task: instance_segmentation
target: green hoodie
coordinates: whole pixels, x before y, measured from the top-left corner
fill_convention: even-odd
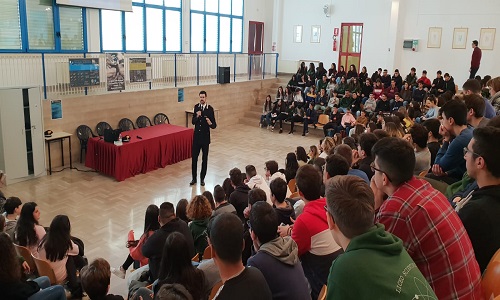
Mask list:
[[[208,222],[209,218],[205,219],[199,220],[194,220],[189,223],[189,228],[192,234],[196,253],[199,253],[201,259],[201,256],[204,252],[205,249],[208,245],[207,236],[206,229],[207,231]]]
[[[437,298],[432,289],[404,248],[401,240],[385,230],[384,225],[376,224],[367,232],[352,239],[344,253],[333,262],[327,284],[327,299],[385,299],[424,299],[429,300]]]

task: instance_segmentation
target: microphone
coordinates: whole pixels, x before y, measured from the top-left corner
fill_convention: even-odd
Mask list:
[[[142,139],[142,137],[138,135],[137,136],[138,139]]]

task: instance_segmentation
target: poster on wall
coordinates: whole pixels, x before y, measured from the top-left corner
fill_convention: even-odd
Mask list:
[[[496,28],[481,28],[480,35],[479,47],[483,50],[493,50],[494,46],[496,32]]]
[[[69,61],[70,87],[77,87],[94,86],[100,84],[99,67],[99,58],[76,58],[74,59],[70,58]]]
[[[468,28],[454,28],[453,39],[452,48],[455,49],[466,49],[467,45],[468,32]]]
[[[178,102],[183,102],[184,100],[184,90],[183,88],[179,88],[178,91]]]
[[[428,34],[427,48],[439,48],[441,47],[441,43],[442,29],[441,27],[430,27],[428,33]]]
[[[151,61],[151,57],[146,57],[142,58],[129,58],[129,72],[130,82],[132,83],[147,82],[151,81],[152,76]]]
[[[107,81],[106,79],[107,87],[107,91],[118,91],[125,90],[124,65],[124,53],[106,53],[106,73]]]
[[[62,119],[62,100],[51,100],[51,114],[52,120]]]

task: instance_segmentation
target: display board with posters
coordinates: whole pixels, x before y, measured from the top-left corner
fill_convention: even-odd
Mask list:
[[[124,53],[106,53],[106,75],[107,91],[118,91],[125,90],[124,64]]]
[[[151,81],[152,76],[151,75],[151,57],[144,57],[142,58],[129,58],[129,72],[130,82],[132,83],[147,82]]]
[[[83,87],[99,85],[100,84],[99,67],[99,58],[69,58],[69,64],[70,86],[73,87]]]

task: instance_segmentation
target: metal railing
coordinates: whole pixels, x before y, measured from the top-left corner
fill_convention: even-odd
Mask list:
[[[136,91],[213,84],[217,84],[218,66],[230,68],[230,82],[238,82],[276,77],[278,72],[278,53],[267,53],[258,55],[250,54],[183,54],[125,53],[124,60],[125,91]],[[96,95],[109,93],[106,87],[106,53],[56,54],[43,54],[0,54],[0,87],[39,86],[43,89],[44,99],[88,95]],[[70,87],[69,64],[69,58],[99,58],[100,83],[94,86],[84,87]],[[152,66],[150,82],[131,83],[129,72],[129,58],[150,57]]]

